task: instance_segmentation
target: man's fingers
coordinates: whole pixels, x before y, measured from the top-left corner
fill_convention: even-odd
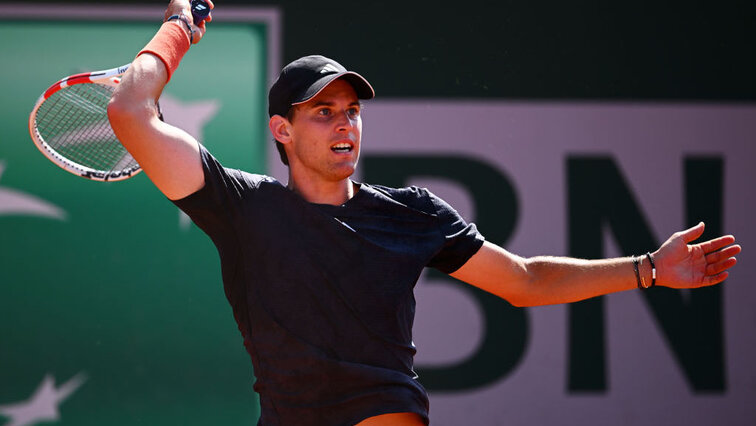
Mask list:
[[[720,273],[732,267],[737,263],[737,258],[731,257],[722,261],[707,265],[705,273],[708,276],[715,276]]]
[[[214,9],[214,3],[210,0],[205,0],[209,7],[211,11]],[[210,12],[206,18],[203,21],[208,23],[212,21],[212,12]]]
[[[716,250],[705,255],[706,261],[708,264],[715,263],[721,260],[729,258],[735,256],[741,252],[741,245],[733,245],[722,249]]]
[[[725,271],[713,276],[708,276],[704,278],[702,286],[708,286],[720,283],[725,280],[728,276],[728,272]]]
[[[734,243],[735,239],[732,235],[727,235],[710,240],[699,244],[699,245],[705,254],[712,253]]]
[[[204,20],[204,22],[208,22],[208,23],[212,21],[212,12],[208,14],[208,15]],[[205,0],[212,11],[213,8],[214,10],[214,3],[210,0]]]

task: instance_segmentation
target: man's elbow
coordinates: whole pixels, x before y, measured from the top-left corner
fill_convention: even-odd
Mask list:
[[[107,108],[107,115],[111,126],[116,136],[123,145],[128,149],[131,141],[140,139],[138,136],[143,134],[151,122],[151,118],[156,115],[156,111],[152,108],[147,107],[143,102],[135,102],[123,96],[119,96],[117,91],[109,102]]]
[[[503,298],[509,303],[513,306],[517,308],[523,308],[537,306],[539,305],[536,302],[526,294],[516,294],[514,295],[500,296]]]
[[[140,113],[141,107],[140,102],[133,99],[128,94],[118,90],[116,90],[110,100],[107,107],[107,115],[111,121],[121,122],[135,119]]]
[[[107,106],[107,115],[112,128],[117,134],[122,129],[130,125],[137,120],[135,112],[131,104],[116,94],[110,100]]]
[[[533,294],[528,285],[523,283],[515,284],[511,282],[505,282],[497,281],[494,284],[482,286],[478,285],[475,286],[505,301],[514,307],[519,308],[531,307],[541,305],[538,301],[538,297]]]
[[[156,113],[150,111],[150,99],[138,91],[130,88],[134,85],[130,86],[123,80],[116,88],[107,105],[106,110],[108,120],[115,136],[121,144],[137,161],[143,168],[145,165],[144,161],[148,159],[147,154],[151,145],[153,124],[150,115]]]
[[[505,298],[509,303],[515,307],[521,308],[539,306],[543,304],[543,296],[540,291],[538,284],[539,279],[537,275],[537,264],[534,264],[532,258],[519,258],[519,273],[515,282],[511,287],[510,291]]]

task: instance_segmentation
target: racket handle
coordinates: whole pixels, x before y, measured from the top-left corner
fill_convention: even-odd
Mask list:
[[[192,0],[191,5],[191,10],[193,17],[195,25],[199,25],[210,13],[210,8],[208,4],[203,0]]]

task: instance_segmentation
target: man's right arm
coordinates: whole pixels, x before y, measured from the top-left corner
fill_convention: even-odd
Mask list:
[[[173,200],[179,199],[191,194],[202,188],[205,183],[198,142],[185,131],[165,123],[158,118],[157,101],[168,79],[169,74],[164,63],[159,57],[149,53],[142,53],[134,60],[115,91],[108,107],[108,115],[112,128],[120,141],[136,160],[151,180],[164,195]],[[166,15],[172,15],[181,12],[191,17],[188,0],[173,0],[169,6]],[[195,44],[204,35],[204,23],[199,27],[194,27]],[[177,25],[184,25],[177,20],[172,22]]]

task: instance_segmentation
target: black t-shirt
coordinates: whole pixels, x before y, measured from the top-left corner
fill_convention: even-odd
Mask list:
[[[214,242],[220,255],[224,289],[252,360],[257,379],[254,388],[260,395],[262,425],[351,425],[371,416],[394,412],[415,412],[428,420],[428,398],[413,369],[412,325],[415,311],[413,287],[426,265],[448,273],[460,268],[484,243],[474,224],[468,224],[449,205],[425,189],[415,187],[399,189],[363,184],[351,199],[341,206],[310,204],[273,178],[224,168],[204,148],[200,148],[206,181],[202,190],[175,202]]]

